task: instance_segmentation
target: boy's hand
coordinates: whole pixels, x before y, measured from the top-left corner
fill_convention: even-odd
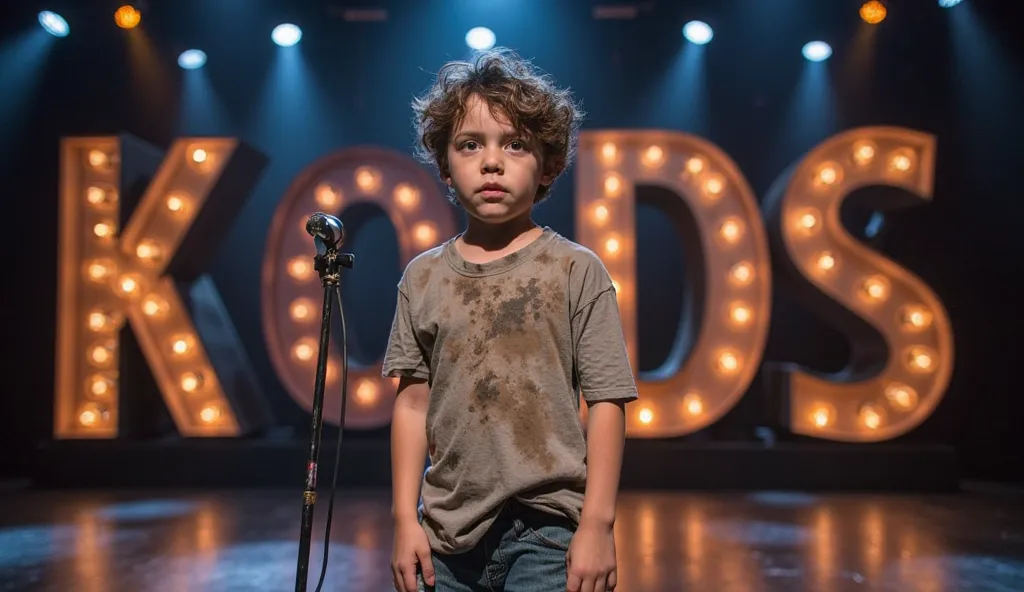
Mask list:
[[[615,540],[612,525],[584,521],[580,524],[570,544],[566,559],[568,573],[567,592],[611,592],[617,586]]]
[[[397,521],[395,527],[393,552],[391,564],[394,587],[397,592],[417,592],[417,564],[422,572],[424,582],[430,586],[434,586],[434,571],[431,559],[431,552],[426,533],[416,520],[409,521]]]

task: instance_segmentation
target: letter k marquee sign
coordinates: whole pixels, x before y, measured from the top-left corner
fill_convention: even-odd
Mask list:
[[[235,139],[183,138],[175,141],[166,154],[130,137],[65,138],[61,146],[60,230],[54,435],[58,438],[114,438],[126,427],[119,421],[126,402],[140,394],[121,390],[140,388],[139,364],[126,363],[128,330],[135,339],[180,436],[237,436],[270,423],[269,409],[212,280],[203,274],[207,263],[267,164],[267,157]]]

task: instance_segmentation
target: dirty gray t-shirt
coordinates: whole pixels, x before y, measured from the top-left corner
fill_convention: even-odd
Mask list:
[[[577,383],[585,401],[637,399],[637,393],[623,338],[615,291],[607,269],[594,253],[545,227],[541,236],[518,251],[486,264],[467,263],[455,249],[455,237],[410,261],[399,284],[397,307],[381,373],[386,377],[407,376],[427,379],[430,387],[426,426],[430,463],[422,484],[422,523],[435,553],[461,553],[473,547],[490,527],[505,502],[512,498],[536,509],[579,521],[586,479],[586,442],[580,418]]]

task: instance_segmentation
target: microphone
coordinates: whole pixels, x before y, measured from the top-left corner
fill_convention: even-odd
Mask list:
[[[314,239],[318,239],[327,250],[334,249],[343,244],[345,236],[344,228],[342,222],[336,217],[319,212],[311,215],[306,224],[306,230]]]

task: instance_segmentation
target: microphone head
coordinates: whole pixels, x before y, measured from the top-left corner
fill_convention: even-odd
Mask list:
[[[308,218],[306,225],[306,231],[313,237],[321,240],[326,248],[336,248],[344,242],[345,235],[343,226],[339,218],[318,212]]]

